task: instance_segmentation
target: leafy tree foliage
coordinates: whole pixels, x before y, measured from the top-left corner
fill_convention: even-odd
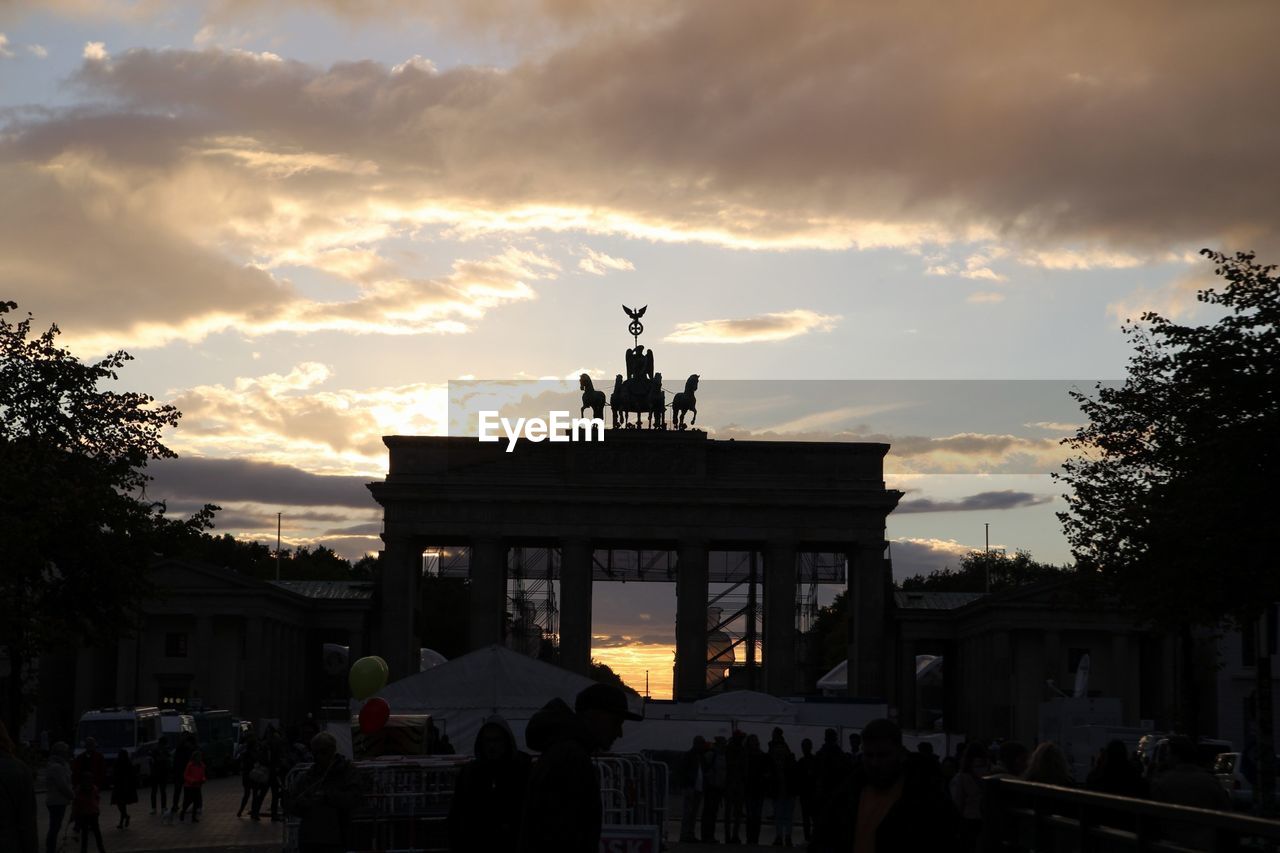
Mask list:
[[[592,658],[590,665],[590,669],[588,676],[595,681],[600,683],[611,684],[620,688],[629,689],[621,677],[605,663]]]
[[[15,732],[28,711],[30,698],[22,693],[28,667],[44,649],[107,640],[130,627],[140,602],[150,592],[145,570],[158,542],[184,537],[211,524],[212,506],[185,521],[166,520],[163,504],[146,499],[147,462],[176,455],[161,442],[163,429],[176,425],[181,414],[172,405],[156,405],[150,395],[101,389],[131,357],[120,350],[93,364],[85,364],[57,343],[58,326],[33,334],[31,316],[14,324],[4,316],[18,307],[13,302],[0,302],[0,541],[5,542],[5,569],[0,574],[0,644],[6,648],[12,668],[6,698],[6,717]]]
[[[1274,265],[1263,266],[1249,252],[1229,256],[1205,250],[1226,286],[1200,291],[1198,301],[1225,309],[1226,315],[1209,325],[1180,325],[1151,311],[1142,315],[1142,324],[1125,327],[1135,349],[1124,383],[1117,387],[1096,386],[1094,395],[1072,393],[1090,422],[1065,442],[1078,454],[1067,462],[1060,477],[1070,488],[1067,511],[1059,515],[1080,569],[1101,576],[1126,601],[1161,626],[1244,624],[1258,618],[1266,604],[1280,599],[1280,579],[1272,544],[1264,532],[1273,525],[1280,425],[1280,284]]]
[[[1019,550],[1012,556],[999,552],[970,551],[961,558],[959,568],[955,570],[949,568],[933,571],[928,576],[916,575],[904,580],[900,588],[905,591],[968,592],[980,593],[988,591],[988,577],[991,593],[1024,585],[1073,576],[1071,568],[1036,562],[1027,551]]]

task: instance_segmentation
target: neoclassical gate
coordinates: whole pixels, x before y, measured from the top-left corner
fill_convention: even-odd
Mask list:
[[[849,694],[878,699],[887,695],[885,617],[890,579],[885,553],[885,520],[902,495],[882,482],[886,444],[716,441],[697,431],[609,430],[601,443],[520,443],[508,454],[505,441],[483,444],[475,438],[388,436],[389,474],[368,487],[384,511],[382,570],[379,588],[380,648],[395,679],[417,671],[419,640],[415,633],[423,550],[429,546],[467,546],[470,582],[469,648],[503,642],[509,548],[554,548],[559,560],[546,560],[547,571],[559,572],[560,664],[583,673],[590,663],[592,584],[597,581],[674,580],[677,594],[675,696],[692,699],[706,691],[708,584],[731,581],[713,571],[708,555],[718,551],[748,551],[762,555],[762,688],[778,696],[800,690],[796,653],[796,586],[813,581],[798,554],[846,554],[848,572],[815,580],[847,582],[849,593]],[[648,577],[616,574],[598,555],[617,549],[673,552],[671,570]]]

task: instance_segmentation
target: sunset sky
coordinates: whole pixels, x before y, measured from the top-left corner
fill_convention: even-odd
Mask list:
[[[534,380],[571,400],[579,371],[610,387],[631,341],[620,305],[648,306],[645,337],[672,392],[700,373],[699,422],[714,437],[889,441],[888,484],[908,493],[888,526],[898,576],[953,564],[991,528],[991,545],[1066,562],[1053,469],[1079,414],[1064,396],[1068,386],[1122,376],[1129,349],[1119,325],[1149,308],[1183,319],[1209,319],[1193,300],[1212,275],[1198,248],[1256,249],[1265,261],[1280,261],[1280,109],[1276,3],[811,2],[600,0],[334,0],[159,2],[148,0],[0,0],[0,289],[86,359],[120,347],[135,355],[122,384],[176,404],[186,415],[168,442],[183,458],[156,467],[155,493],[177,511],[220,503],[219,530],[273,541],[278,511],[290,545],[323,543],[350,557],[379,548],[380,513],[363,484],[385,475],[384,434],[443,434],[449,427],[450,380]],[[669,686],[675,597],[667,585],[625,599],[603,584],[596,593],[597,652],[641,688],[645,667]]]

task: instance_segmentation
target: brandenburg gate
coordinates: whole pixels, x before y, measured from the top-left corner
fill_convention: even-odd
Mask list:
[[[694,699],[707,690],[709,585],[744,581],[745,564],[763,589],[760,688],[777,696],[803,691],[797,657],[797,588],[804,583],[846,583],[848,591],[849,695],[883,699],[887,693],[885,621],[891,578],[885,555],[885,522],[902,494],[885,488],[882,468],[888,444],[713,440],[704,432],[684,427],[679,393],[670,425],[652,354],[627,350],[628,377],[619,376],[611,399],[615,428],[606,430],[602,442],[521,442],[508,453],[506,438],[489,444],[472,437],[388,436],[389,468],[386,478],[368,486],[385,513],[381,564],[379,652],[388,662],[393,680],[418,671],[419,640],[416,634],[424,550],[442,547],[465,553],[469,590],[469,649],[504,642],[512,549],[546,548],[541,577],[559,582],[559,664],[585,674],[591,659],[593,583],[674,581],[677,596],[675,698]],[[656,412],[654,428],[642,429],[626,423],[626,412]],[[583,407],[603,408],[603,397],[583,376]],[[686,386],[685,408],[695,411],[696,374]],[[614,560],[615,553],[656,554],[657,560]],[[750,561],[727,560],[724,554],[751,554]],[[640,313],[627,309],[636,336]]]

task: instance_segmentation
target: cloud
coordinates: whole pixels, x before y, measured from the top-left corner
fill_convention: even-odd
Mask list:
[[[842,318],[837,315],[826,315],[803,309],[795,309],[790,311],[764,314],[738,319],[718,319],[679,324],[664,340],[679,343],[742,343],[779,341],[816,331],[829,331]]]
[[[104,62],[109,59],[104,42],[86,42],[82,54],[83,58],[89,62],[98,63]]]
[[[378,508],[366,487],[371,477],[314,474],[293,466],[245,459],[209,458],[183,456],[177,459],[152,462],[147,469],[154,479],[149,488],[149,496],[174,502],[169,509],[188,507],[197,508],[205,503],[225,504],[246,503],[300,507],[344,507],[362,510]],[[350,516],[329,513],[308,516],[307,520],[333,521]],[[273,525],[275,516],[273,511],[270,515]]]
[[[1169,319],[1175,320],[1189,316],[1199,305],[1197,295],[1200,291],[1212,287],[1221,289],[1221,281],[1217,279],[1206,269],[1200,269],[1177,277],[1163,284],[1152,287],[1140,286],[1128,294],[1108,304],[1106,312],[1120,323],[1137,322],[1143,313],[1153,311]]]
[[[9,40],[6,34],[0,31],[0,58],[11,58],[15,56],[14,52],[9,47]]]
[[[1044,473],[1055,470],[1061,465],[1067,454],[1057,438],[1035,438],[1015,435],[966,432],[943,436],[880,433],[863,428],[836,430],[815,429],[783,432],[773,429],[755,430],[732,424],[708,427],[709,432],[716,440],[730,440],[830,442],[871,442],[891,445],[884,466],[886,475],[985,473]]]
[[[894,512],[906,514],[912,513],[1001,510],[1046,504],[1053,500],[1052,496],[1037,495],[1030,493],[1011,490],[1003,490],[977,493],[957,500],[935,500],[927,498],[920,498],[901,502]]]
[[[1002,293],[989,291],[977,291],[966,297],[966,301],[977,304],[986,304],[999,303],[1005,300],[1006,296]]]
[[[168,441],[178,453],[292,465],[315,473],[358,475],[364,477],[385,475],[387,454],[381,436],[392,434],[443,434],[447,416],[446,388],[442,385],[421,384],[359,389],[328,388],[333,375],[329,366],[310,362],[297,365],[287,373],[238,378],[230,385],[200,385],[178,392],[171,400],[184,414],[181,426]]]
[[[28,52],[37,58],[42,59],[47,58],[48,54],[48,50],[43,46],[39,44],[29,44],[27,47]]]
[[[587,256],[579,261],[579,269],[594,275],[605,275],[608,270],[623,271],[630,271],[636,269],[631,261],[620,258],[615,258],[603,253],[598,252],[585,246],[581,248]]]
[[[891,539],[890,552],[893,565],[893,576],[897,580],[946,568],[958,566],[960,559],[975,549],[951,539],[921,538],[909,538]]]

